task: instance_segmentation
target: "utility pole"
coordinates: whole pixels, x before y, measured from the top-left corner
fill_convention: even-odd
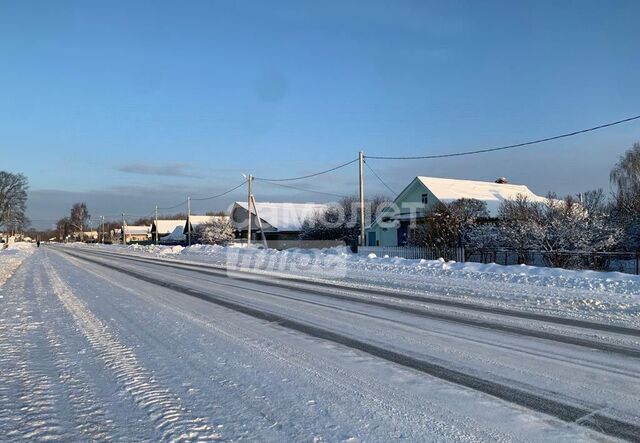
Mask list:
[[[122,239],[122,244],[125,245],[126,245],[125,226],[126,222],[125,221],[125,215],[126,214],[122,213],[122,227],[121,231]]]
[[[254,209],[256,213],[255,215],[256,217],[256,221],[259,228],[262,242],[264,248],[267,249],[267,243],[261,220],[259,214],[257,206],[255,200],[255,196],[251,194],[251,201]]]
[[[100,217],[101,221],[101,229],[100,227],[101,233],[101,242],[103,245],[105,241],[104,234],[104,216],[101,215]]]
[[[359,206],[360,216],[360,225],[359,246],[365,246],[365,227],[364,186],[364,152],[360,150],[358,159],[359,161],[359,198],[360,202]]]
[[[158,226],[158,207],[156,204],[155,209],[155,243],[157,246],[159,241]]]
[[[252,213],[251,209],[253,192],[252,193],[253,180],[253,176],[249,175],[247,180],[248,184],[248,196],[247,200],[248,218],[247,242],[247,247],[251,247],[252,231],[251,233],[252,227]]]
[[[188,244],[190,247],[191,243],[191,224],[190,220],[191,216],[191,199],[189,196],[187,200],[188,206],[188,210],[187,229]]]

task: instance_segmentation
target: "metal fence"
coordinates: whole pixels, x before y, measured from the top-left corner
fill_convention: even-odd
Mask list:
[[[475,262],[488,263],[494,263],[506,265],[524,264],[536,266],[553,267],[559,267],[571,269],[584,269],[600,271],[613,271],[640,275],[640,252],[602,252],[580,251],[552,251],[528,250],[522,251],[498,249],[496,250],[483,250],[467,255],[466,260]]]
[[[505,265],[513,265],[524,264],[545,267],[560,267],[570,269],[586,269],[600,271],[613,271],[640,275],[640,252],[600,252],[578,251],[552,251],[528,250],[522,251],[503,249],[482,250],[473,252],[467,251],[463,247],[449,248],[438,250],[426,247],[408,246],[378,246],[372,247],[358,247],[358,254],[365,255],[373,253],[380,257],[400,257],[410,259],[418,259],[435,260],[440,258],[462,262],[495,263]]]
[[[410,246],[359,246],[357,252],[361,255],[368,255],[372,253],[379,257],[389,256],[390,257],[400,257],[410,259],[415,259],[436,260],[440,258],[457,261],[465,261],[465,252],[463,247],[450,248],[446,248],[442,250],[436,250],[428,247]]]

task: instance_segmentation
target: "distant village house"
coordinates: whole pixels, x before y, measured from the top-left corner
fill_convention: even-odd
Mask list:
[[[251,227],[252,237],[255,243],[259,244],[262,240],[257,214],[259,217],[268,247],[276,249],[285,249],[297,247],[327,247],[345,244],[341,241],[327,241],[323,242],[303,241],[299,239],[304,221],[319,213],[326,211],[330,206],[326,204],[305,203],[257,202],[255,208],[252,207],[252,220]],[[248,207],[247,202],[235,202],[231,211],[231,221],[239,239],[246,239],[248,232]]]
[[[533,193],[527,186],[507,183],[505,179],[499,179],[493,182],[451,179],[418,176],[394,199],[394,204],[380,214],[366,231],[366,246],[406,246],[411,240],[411,226],[418,220],[425,218],[433,207],[439,203],[448,203],[461,199],[475,199],[485,202],[489,213],[491,217],[496,217],[502,202],[509,199],[515,199],[519,194],[534,202],[544,202],[546,199]]]

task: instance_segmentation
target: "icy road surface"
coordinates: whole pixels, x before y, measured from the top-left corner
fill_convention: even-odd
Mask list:
[[[261,441],[603,441],[640,439],[640,334],[639,330],[585,324],[566,324],[553,318],[528,319],[501,312],[457,308],[352,289],[338,290],[301,282],[237,278],[207,267],[81,249],[45,247],[28,256],[0,288],[0,439],[10,441],[227,441],[249,439]]]

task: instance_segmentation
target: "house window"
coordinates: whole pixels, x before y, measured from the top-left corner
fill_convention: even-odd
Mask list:
[[[422,194],[421,199],[422,197],[422,203],[426,205],[427,203],[428,205],[428,194]]]

